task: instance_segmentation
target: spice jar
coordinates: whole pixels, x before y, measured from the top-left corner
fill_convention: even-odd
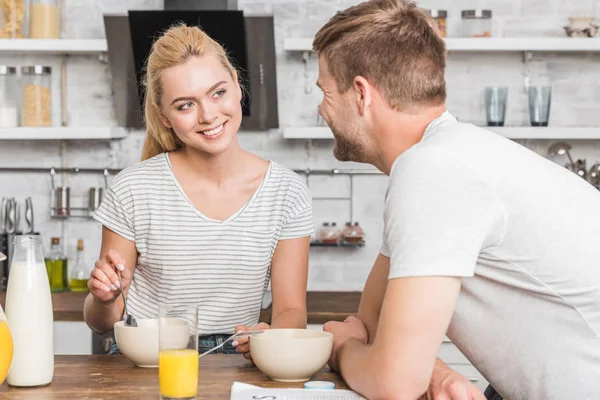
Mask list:
[[[329,222],[324,222],[319,232],[318,238],[319,242],[323,243],[332,244],[338,243],[340,236],[336,226],[330,226]],[[335,225],[335,223],[332,224]]]
[[[446,37],[447,35],[447,11],[445,10],[441,10],[431,9],[433,10],[428,10],[435,23],[437,24],[437,27],[440,33],[441,37]]]
[[[59,8],[56,0],[31,0],[29,36],[31,38],[44,39],[55,39],[60,37],[60,23]]]
[[[16,67],[0,66],[0,128],[9,128],[18,126],[18,85],[16,71]]]
[[[345,228],[342,234],[344,241],[351,244],[357,244],[361,242],[364,238],[364,230],[360,227],[358,222],[355,222],[353,226],[349,223],[347,223]]]
[[[15,38],[17,39],[26,37],[25,32],[26,11],[25,0],[0,0],[0,12],[1,16],[0,33],[0,38]]]
[[[35,66],[21,67],[22,83],[22,126],[52,126],[51,107],[51,67],[37,65]]]
[[[463,36],[465,37],[491,37],[492,10],[484,10],[478,9],[476,10],[462,10]]]

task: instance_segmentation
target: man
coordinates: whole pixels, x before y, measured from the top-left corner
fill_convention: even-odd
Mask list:
[[[319,111],[334,133],[336,159],[369,163],[391,177],[385,200],[383,246],[367,281],[356,318],[326,324],[324,329],[334,334],[334,348],[329,366],[340,371],[350,387],[370,399],[414,399],[423,395],[438,399],[483,399],[482,393],[435,357],[446,334],[505,399],[598,399],[597,384],[600,380],[600,194],[580,177],[515,143],[478,127],[458,122],[445,108],[445,45],[425,12],[406,0],[371,0],[338,13],[317,33],[313,45],[319,57],[318,86],[325,92]]]

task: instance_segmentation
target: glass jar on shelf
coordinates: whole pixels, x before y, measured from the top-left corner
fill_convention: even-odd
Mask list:
[[[21,68],[22,82],[22,126],[31,127],[35,127],[52,126],[52,120],[51,83],[51,68],[46,66],[37,65],[35,66],[26,66]]]
[[[70,290],[73,292],[87,292],[88,290],[87,282],[91,273],[91,269],[86,263],[84,254],[84,250],[83,239],[78,239],[77,244],[77,254],[75,264],[71,272],[70,285]]]
[[[7,66],[0,65],[0,128],[10,128],[18,126],[18,84],[16,72],[16,68]]]
[[[60,16],[58,0],[31,0],[30,13],[29,37],[37,39],[56,39],[60,37]]]
[[[334,244],[338,243],[339,239],[339,233],[336,227],[330,226],[330,223],[324,222],[322,226],[319,231],[318,238],[318,242],[326,244]]]
[[[441,37],[447,37],[447,17],[448,15],[447,10],[442,10],[432,9],[428,11],[433,19],[440,33]]]
[[[1,17],[0,24],[0,38],[11,39],[19,39],[27,37],[26,32],[27,9],[25,0],[0,0],[0,13]]]
[[[361,243],[364,239],[365,234],[361,226],[360,228],[358,221],[353,223],[355,224],[348,223],[342,234],[342,237],[345,242],[351,244],[357,244]]]
[[[475,10],[463,10],[461,16],[462,14],[463,36],[466,37],[475,37],[479,38],[484,37],[491,37],[492,11],[488,10],[477,9]]]

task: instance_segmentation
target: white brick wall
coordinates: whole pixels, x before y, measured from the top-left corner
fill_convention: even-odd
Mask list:
[[[521,54],[488,54],[460,53],[448,57],[448,108],[462,120],[481,124],[485,122],[483,91],[487,85],[506,85],[510,87],[507,115],[507,125],[528,125],[528,117],[523,81],[526,74],[535,82],[550,82],[554,89],[550,124],[556,126],[600,126],[600,76],[597,72],[600,55],[537,53],[527,66]],[[283,37],[312,36],[334,11],[359,2],[355,0],[306,1],[302,0],[239,0],[239,6],[250,14],[274,14],[275,20],[280,121],[282,126],[309,126],[315,124],[320,94],[314,83],[317,77],[317,65],[314,56],[309,60],[306,72],[300,54],[287,54],[282,51]],[[387,177],[357,176],[354,180],[354,214],[367,233],[367,246],[361,249],[311,249],[310,290],[354,290],[361,289],[378,250],[382,228],[382,207]],[[460,10],[468,8],[491,8],[494,13],[493,32],[494,36],[563,36],[563,28],[569,15],[600,15],[600,0],[421,0],[422,7],[449,9],[449,35],[455,34],[460,28]],[[128,138],[118,142],[68,143],[61,149],[56,142],[0,142],[0,166],[125,167],[139,160],[144,133],[134,131]],[[91,264],[99,254],[100,228],[96,223],[86,220],[57,221],[49,218],[49,174],[0,174],[0,196],[12,196],[22,199],[27,196],[34,197],[36,230],[42,232],[47,246],[51,236],[63,236],[69,256],[74,257],[77,237],[86,239],[87,258]],[[73,56],[68,60],[68,114],[72,126],[116,126],[108,66],[93,56]],[[245,149],[295,169],[349,167],[353,165],[339,163],[332,157],[332,142],[285,141],[279,131],[268,132],[240,132],[240,143]],[[164,5],[162,0],[66,0],[64,38],[104,38],[103,13],[123,13],[128,9],[160,9]],[[349,217],[349,202],[315,200],[315,226],[324,221],[335,221],[342,226]],[[314,197],[349,195],[348,177],[310,177],[310,186]],[[60,176],[58,184],[71,185],[73,206],[85,204],[87,188],[103,184],[100,175]],[[600,158],[600,150],[594,141],[573,142],[573,157],[588,159],[588,167]],[[523,141],[522,143],[544,154],[549,141]],[[20,63],[25,60],[5,58],[0,61]],[[58,58],[46,58],[47,63],[58,63]]]

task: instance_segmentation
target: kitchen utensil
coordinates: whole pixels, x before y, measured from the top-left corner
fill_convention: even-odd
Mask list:
[[[220,348],[226,344],[228,342],[234,339],[242,337],[246,337],[264,333],[264,330],[259,330],[255,331],[241,331],[234,334],[229,337],[222,343],[199,355],[199,359],[200,358]]]
[[[138,326],[135,318],[130,314],[128,312],[126,300],[124,293],[122,281],[121,274],[120,270],[118,270],[119,284],[124,304],[124,314],[123,318],[126,326],[136,327]]]
[[[5,224],[5,229],[6,233],[10,234],[14,234],[16,229],[16,218],[15,214],[16,210],[16,206],[15,202],[13,198],[9,198],[6,203],[5,214],[6,221]]]
[[[59,216],[70,216],[70,187],[58,187],[54,189],[55,205],[56,214]]]
[[[574,170],[575,164],[570,154],[570,150],[572,149],[571,145],[565,142],[556,142],[551,145],[548,150],[548,155],[553,156],[562,155],[566,154],[569,160],[569,165],[572,167],[568,169]]]
[[[576,162],[575,167],[576,167],[574,172],[579,176],[586,180],[587,180],[587,173],[586,160],[584,159],[578,159]]]
[[[93,187],[89,189],[88,206],[88,208],[89,212],[95,212],[96,210],[99,206],[102,200],[103,196],[103,188],[97,187]]]
[[[598,189],[600,189],[600,163],[596,163],[590,167],[587,177],[587,179],[590,184]]]
[[[32,198],[28,196],[25,200],[25,215],[26,229],[25,233],[28,234],[33,234],[34,232],[34,218],[33,211]]]

